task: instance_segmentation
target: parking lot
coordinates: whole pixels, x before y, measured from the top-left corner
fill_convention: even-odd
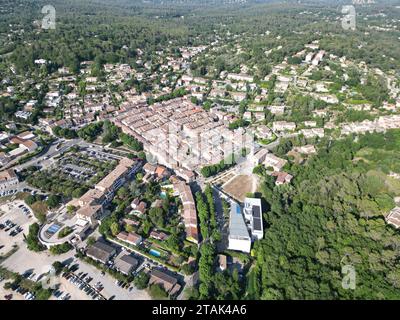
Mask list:
[[[118,161],[119,157],[113,155],[109,155],[99,151],[93,150],[83,149],[79,153],[67,154],[60,158],[55,165],[56,170],[63,174],[68,176],[72,179],[76,181],[81,182],[86,181],[95,176],[99,169],[106,170],[112,167],[111,163],[115,163],[115,161]]]
[[[0,255],[4,255],[12,249],[14,245],[20,246],[23,242],[23,233],[28,234],[29,225],[33,223],[35,219],[29,207],[25,205],[23,201],[18,200],[0,205]]]
[[[78,261],[79,267],[74,273],[78,275],[81,271],[83,276],[92,278],[89,284],[93,286],[100,283],[103,288],[100,292],[102,296],[107,299],[111,298],[117,300],[150,300],[151,298],[148,293],[144,290],[139,290],[134,287],[133,284],[125,288],[118,286],[116,280],[108,274],[101,273],[98,269],[93,266],[83,262]]]
[[[52,255],[46,251],[40,252],[34,252],[28,250],[25,244],[21,244],[19,250],[5,260],[1,265],[10,270],[23,274],[26,272],[29,272],[33,274],[31,280],[36,281],[43,273],[47,273],[50,269],[53,263],[56,261],[64,262],[65,261],[72,261],[74,254],[73,250],[61,255]]]
[[[7,280],[4,280],[0,281],[0,300],[6,300],[7,295],[8,296],[10,300],[24,300],[23,295],[22,295],[11,290],[8,290],[4,289],[4,284],[6,281]]]
[[[52,297],[48,300],[64,300],[67,294],[67,300],[90,300],[90,297],[87,295],[77,287],[70,282],[64,277],[60,277],[60,281],[58,289],[58,293],[52,295]]]

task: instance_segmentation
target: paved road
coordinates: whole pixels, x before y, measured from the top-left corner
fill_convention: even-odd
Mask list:
[[[69,148],[75,145],[83,146],[81,145],[87,145],[87,143],[80,139],[76,139],[70,140],[59,139],[52,143],[46,152],[37,157],[36,157],[25,163],[17,166],[14,168],[18,171],[21,171],[31,166],[41,165],[45,168],[49,167],[53,162],[52,158],[60,154],[65,151]],[[61,142],[63,143],[62,147],[57,151],[57,145]]]
[[[215,204],[216,217],[220,231],[221,231],[221,240],[218,244],[218,250],[220,251],[224,251],[227,249],[228,245],[228,222],[225,220],[224,215],[222,201],[221,193],[220,192],[217,188],[213,187],[212,189],[213,193],[214,204]]]

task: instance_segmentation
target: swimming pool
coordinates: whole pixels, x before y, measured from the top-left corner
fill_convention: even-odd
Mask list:
[[[150,249],[149,252],[150,254],[156,257],[160,257],[161,256],[160,252],[153,249]]]
[[[61,226],[57,224],[54,224],[50,226],[47,230],[47,232],[51,234],[55,234],[61,227]]]
[[[162,199],[166,199],[167,197],[167,193],[163,191],[161,193],[160,191],[160,196]]]

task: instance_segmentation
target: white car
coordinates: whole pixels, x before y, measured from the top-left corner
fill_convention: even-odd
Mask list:
[[[31,299],[33,296],[33,294],[29,292],[27,292],[24,296],[25,300],[33,300]]]

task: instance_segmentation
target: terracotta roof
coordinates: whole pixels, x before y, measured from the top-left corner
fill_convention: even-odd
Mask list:
[[[150,283],[155,283],[163,285],[165,290],[169,293],[177,283],[178,282],[176,278],[169,275],[159,270],[155,269],[154,268],[151,272],[150,277],[151,275]]]
[[[15,170],[9,169],[1,172],[0,173],[0,182],[4,182],[9,180],[17,178],[17,176],[14,171]]]
[[[126,173],[129,169],[135,163],[134,161],[127,158],[122,158],[116,168],[110,173],[102,180],[96,185],[96,189],[101,189],[106,190],[110,189],[116,180]]]
[[[120,232],[117,236],[117,238],[121,240],[135,245],[139,242],[140,242],[142,238],[141,236],[137,234],[132,232],[128,233],[123,231],[124,232]]]
[[[163,176],[166,172],[167,171],[168,171],[165,167],[161,166],[157,166],[156,171],[155,169],[155,174],[159,177]]]
[[[79,209],[76,213],[78,215],[80,215],[88,217],[92,217],[97,214],[102,207],[101,205],[87,205]]]

